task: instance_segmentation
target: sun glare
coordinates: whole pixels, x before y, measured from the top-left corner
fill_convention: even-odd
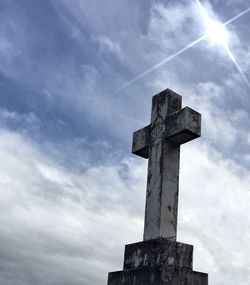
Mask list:
[[[229,32],[227,31],[225,26],[233,20],[234,18],[223,24],[209,16],[209,14],[203,6],[199,0],[195,0],[202,13],[203,22],[205,26],[206,34],[205,33],[205,38],[207,38],[211,44],[223,47],[229,57],[235,65],[238,71],[249,88],[250,88],[250,83],[244,73],[237,61],[234,55],[231,51],[229,47]],[[245,13],[249,11],[249,9],[248,9],[241,13],[242,16]],[[236,19],[240,14],[234,17]]]
[[[205,8],[204,8],[199,0],[195,0],[198,5],[202,13],[203,17],[203,21],[205,28],[206,32],[206,36],[210,43],[216,45],[221,45],[225,47],[227,45],[229,38],[229,34],[224,25],[218,21],[209,16],[209,15]]]
[[[221,23],[208,19],[205,24],[206,26],[206,31],[207,37],[211,44],[226,46],[229,40],[229,34],[225,28]]]

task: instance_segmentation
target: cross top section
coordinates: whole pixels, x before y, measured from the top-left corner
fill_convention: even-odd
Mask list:
[[[133,138],[132,153],[148,159],[148,170],[144,232],[144,240],[153,239],[163,237],[176,241],[177,227],[178,195],[179,187],[179,173],[180,145],[200,136],[201,126],[201,115],[197,112],[188,107],[181,109],[182,101],[182,97],[168,88],[153,97],[152,101],[151,124],[133,133]]]

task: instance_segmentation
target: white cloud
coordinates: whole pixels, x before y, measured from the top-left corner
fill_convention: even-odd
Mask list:
[[[119,44],[113,41],[108,37],[103,35],[101,35],[97,37],[97,41],[100,45],[100,52],[105,52],[106,50],[112,53],[118,57],[121,58],[122,56],[121,48]]]
[[[81,175],[73,173],[54,162],[46,155],[38,150],[36,145],[16,134],[2,130],[0,134],[0,158],[2,167],[0,180],[1,184],[1,216],[0,220],[1,228],[1,244],[6,244],[1,249],[0,267],[2,272],[0,279],[2,284],[16,283],[18,279],[23,280],[21,284],[32,284],[32,279],[36,280],[36,284],[44,284],[43,277],[47,278],[47,284],[53,284],[57,282],[63,284],[97,284],[107,278],[107,271],[114,268],[117,260],[121,260],[123,248],[119,244],[139,239],[138,227],[141,227],[140,215],[143,210],[143,196],[138,187],[144,179],[142,174],[141,163],[135,160],[127,159],[117,165],[93,167]],[[15,269],[14,279],[10,281],[8,276],[12,273]],[[141,201],[141,206],[133,207],[135,201]]]
[[[32,142],[16,134],[2,130],[0,134],[1,186],[0,221],[1,227],[0,240],[6,246],[0,247],[1,285],[10,284],[10,274],[14,271],[12,284],[20,280],[21,284],[33,284],[32,280],[36,280],[36,284],[43,284],[44,275],[48,284],[95,284],[106,282],[107,272],[121,269],[124,244],[138,241],[142,238],[146,176],[146,161],[142,159],[126,158],[117,164],[92,167],[82,174],[72,172],[54,161],[44,153],[40,152]],[[245,170],[231,161],[225,160],[215,151],[204,144],[199,142],[182,146],[179,220],[179,240],[195,244],[195,256],[194,261],[195,269],[209,272],[211,283],[228,284],[236,279],[239,285],[244,284],[245,279],[236,276],[246,276],[250,273],[245,265],[249,255],[248,248],[250,220],[247,215],[249,202],[249,178]],[[230,269],[225,272],[224,268]]]
[[[181,182],[180,221],[180,231],[179,238],[184,241],[193,243],[198,250],[194,261],[195,267],[210,272],[210,280],[211,284],[245,284],[245,280],[248,280],[250,273],[247,266],[249,259],[249,248],[248,244],[250,236],[250,220],[247,216],[250,200],[250,178],[247,171],[243,168],[229,160],[224,159],[212,149],[202,144],[183,147],[182,156]]]

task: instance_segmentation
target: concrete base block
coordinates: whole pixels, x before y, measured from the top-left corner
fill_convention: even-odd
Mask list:
[[[171,241],[165,238],[159,238],[161,239],[150,240],[127,245],[125,246],[124,263],[123,271],[111,272],[108,277],[108,285],[208,285],[208,275],[204,273],[196,272],[192,270],[193,258],[193,247],[192,245]]]
[[[165,238],[161,238],[130,244],[125,246],[124,263],[124,269],[129,269],[147,266],[156,266],[158,265],[167,267],[171,266],[175,268],[185,268],[192,269],[193,261],[192,263],[193,255],[193,246],[188,244],[177,242],[171,241]]]

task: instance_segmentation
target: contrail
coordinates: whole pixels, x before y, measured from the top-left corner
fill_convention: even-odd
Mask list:
[[[112,94],[116,93],[120,91],[138,80],[147,75],[158,68],[176,57],[203,40],[208,36],[205,34],[196,40],[192,42],[185,47],[176,52],[153,66],[137,76],[126,83],[112,92]],[[227,46],[226,45],[226,50],[229,56],[242,76],[245,82],[250,89],[250,84],[248,80],[242,70],[239,66],[235,58]],[[243,11],[237,15],[226,22],[222,24],[222,26],[226,26],[250,11],[250,8],[248,8]],[[203,8],[203,7],[200,2],[196,0],[197,3],[199,3],[198,5]]]

